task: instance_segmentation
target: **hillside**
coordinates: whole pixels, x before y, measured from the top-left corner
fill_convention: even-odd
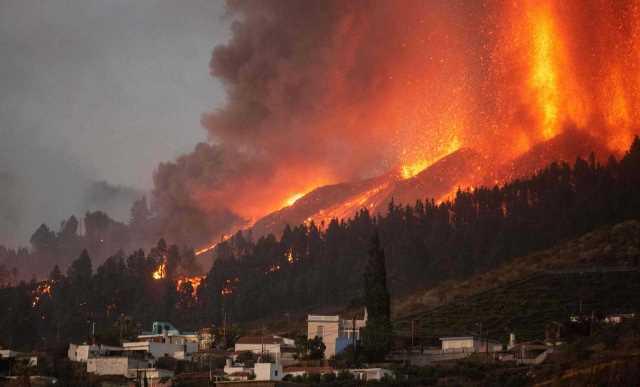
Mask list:
[[[640,222],[633,220],[611,226],[605,227],[550,249],[514,259],[497,269],[461,282],[449,282],[426,291],[420,292],[394,306],[398,333],[407,335],[411,320],[418,320],[418,335],[426,337],[461,334],[477,331],[480,325],[493,337],[504,338],[507,332],[514,331],[518,336],[526,339],[539,338],[544,334],[545,324],[554,321],[564,321],[571,313],[578,313],[581,302],[583,312],[632,312],[640,310],[640,301],[636,296],[640,291],[640,273],[637,266],[640,255]]]
[[[374,178],[319,187],[299,199],[293,204],[267,215],[256,222],[251,229],[254,236],[261,236],[269,234],[279,235],[287,224],[296,225],[313,220],[317,224],[323,222],[327,224],[333,219],[348,219],[363,207],[373,214],[386,212],[392,199],[397,203],[412,204],[425,198],[441,198],[455,190],[470,174],[481,169],[484,159],[476,152],[467,148],[463,148],[441,159],[411,178],[402,179],[397,171],[392,170],[385,174]]]
[[[526,177],[545,167],[552,161],[573,163],[577,157],[587,158],[593,151],[603,161],[611,153],[594,138],[581,131],[568,129],[566,132],[534,146],[516,159],[492,167],[489,159],[470,148],[461,148],[443,157],[414,176],[406,179],[402,178],[396,168],[383,175],[372,178],[319,187],[305,195],[291,205],[260,218],[251,228],[252,234],[257,237],[269,234],[279,235],[287,224],[296,225],[313,220],[317,224],[323,223],[327,224],[333,219],[348,219],[363,207],[373,214],[385,213],[391,201],[405,205],[413,205],[418,200],[432,198],[438,201],[453,197],[458,187],[492,186],[498,182],[505,182],[513,179]]]

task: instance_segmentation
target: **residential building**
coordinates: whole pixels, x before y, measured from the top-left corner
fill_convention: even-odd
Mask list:
[[[458,353],[489,352],[489,353],[502,351],[502,344],[497,341],[485,338],[481,338],[474,336],[462,336],[460,337],[446,337],[440,338],[442,345],[442,352],[449,353]]]
[[[98,375],[107,375],[128,377],[130,368],[131,369],[149,368],[149,362],[142,359],[137,359],[132,357],[122,356],[115,356],[111,357],[92,357],[87,360],[87,373],[90,373]]]
[[[232,359],[227,359],[223,371],[226,376],[235,375],[239,376],[242,375],[247,374],[247,376],[253,374],[253,367],[247,367],[243,364],[234,364]]]
[[[197,334],[193,333],[182,333],[176,329],[173,325],[167,322],[154,322],[152,326],[152,331],[144,333],[138,336],[138,341],[134,342],[127,342],[123,343],[123,350],[128,351],[147,352],[156,359],[167,356],[180,360],[190,360],[192,354],[198,351],[199,345],[199,339]]]
[[[81,362],[86,363],[89,358],[97,357],[102,356],[108,356],[122,353],[123,349],[122,347],[108,346],[103,345],[87,344],[81,344],[77,345],[70,342],[68,350],[68,356],[69,360],[77,362]]]
[[[192,343],[180,344],[168,342],[148,341],[137,341],[135,342],[127,342],[123,343],[123,349],[128,352],[137,352],[148,353],[156,360],[165,357],[171,357],[180,360],[190,360],[191,354],[197,350],[197,343]]]
[[[322,375],[332,373],[337,374],[338,371],[333,367],[329,366],[290,366],[283,369],[284,376],[289,376],[293,377],[314,374]]]
[[[367,312],[365,308],[363,319],[344,319],[337,315],[308,315],[308,338],[320,337],[325,345],[325,358],[330,358],[343,351],[350,344],[360,339],[360,331],[366,326],[367,318]]]
[[[10,362],[18,361],[27,366],[28,367],[37,367],[38,363],[38,357],[37,355],[19,352],[8,349],[0,349],[0,359],[4,359]]]
[[[289,364],[295,361],[294,356],[296,352],[295,341],[292,339],[272,335],[270,336],[245,336],[241,337],[236,341],[234,349],[236,353],[248,351],[258,355],[266,354],[272,356],[274,361],[280,362],[285,364]]]
[[[378,381],[386,377],[392,377],[394,373],[390,370],[382,368],[368,368],[350,369],[338,370],[332,367],[306,367],[294,366],[283,368],[284,376],[289,376],[293,377],[314,374],[324,375],[333,373],[337,376],[339,372],[343,372],[345,371],[351,373],[355,379],[365,381]]]
[[[159,387],[170,386],[173,384],[171,380],[174,376],[174,372],[169,370],[153,368],[141,368],[137,369],[129,369],[127,377],[137,382],[137,385],[151,387]]]
[[[255,380],[262,381],[277,381],[282,380],[283,376],[283,369],[281,363],[255,363],[254,368]]]

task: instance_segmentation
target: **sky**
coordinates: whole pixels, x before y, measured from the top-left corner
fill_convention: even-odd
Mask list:
[[[0,243],[24,244],[34,229],[44,221],[55,227],[60,221],[73,213],[81,214],[93,206],[84,199],[88,187],[94,180],[144,191],[151,188],[153,171],[161,161],[167,161],[192,150],[196,143],[208,139],[200,123],[201,115],[221,105],[224,98],[223,85],[210,76],[208,67],[213,47],[229,40],[229,21],[222,1],[197,0],[0,0],[0,200]],[[113,211],[122,218],[129,203],[122,203],[122,207]]]

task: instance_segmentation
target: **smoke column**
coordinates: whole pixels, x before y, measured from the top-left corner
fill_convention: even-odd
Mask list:
[[[376,175],[399,166],[423,166],[461,147],[473,148],[498,164],[522,155],[535,145],[573,128],[593,136],[614,153],[627,147],[638,123],[640,74],[640,9],[637,1],[557,1],[543,0],[515,2],[421,1],[339,1],[231,0],[226,3],[233,21],[231,41],[214,49],[209,72],[223,82],[228,98],[223,108],[204,114],[201,121],[208,132],[211,144],[200,144],[193,153],[159,167],[156,173],[153,206],[161,216],[174,220],[171,233],[190,243],[198,243],[283,206],[287,197],[326,184]]]

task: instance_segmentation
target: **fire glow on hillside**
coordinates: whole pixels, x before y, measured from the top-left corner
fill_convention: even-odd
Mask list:
[[[185,276],[177,279],[176,282],[176,291],[180,291],[183,285],[187,284],[187,283],[191,285],[192,291],[192,297],[195,299],[197,296],[197,290],[200,285],[205,277],[203,276],[195,276],[189,277]]]
[[[153,279],[157,280],[164,279],[166,276],[166,259],[163,258],[163,259],[160,263],[156,269],[152,274]]]
[[[203,123],[218,146],[203,145],[171,166],[161,166],[156,177],[156,203],[181,209],[185,202],[203,215],[194,225],[207,224],[207,239],[239,228],[238,224],[299,203],[301,196],[317,187],[352,181],[397,170],[398,178],[409,180],[442,158],[461,149],[469,148],[486,158],[484,167],[468,172],[474,175],[462,178],[446,191],[478,183],[498,166],[506,165],[541,143],[573,130],[589,135],[610,152],[617,154],[627,148],[640,123],[640,6],[637,1],[541,0],[470,2],[408,0],[403,2],[329,1],[311,4],[265,0],[260,2],[229,2],[229,9],[238,19],[229,44],[215,48],[210,72],[225,82],[229,98],[226,106],[204,116]],[[333,204],[309,217],[314,222],[353,215],[354,203],[373,209],[389,182],[381,182],[337,205]],[[209,226],[210,219],[220,219],[221,203],[238,218],[233,221]],[[315,20],[311,23],[292,24],[290,20]],[[199,255],[216,247],[211,244],[198,251]],[[546,153],[547,162],[559,155]],[[210,242],[199,237],[195,244]],[[578,146],[567,142],[565,148]]]

